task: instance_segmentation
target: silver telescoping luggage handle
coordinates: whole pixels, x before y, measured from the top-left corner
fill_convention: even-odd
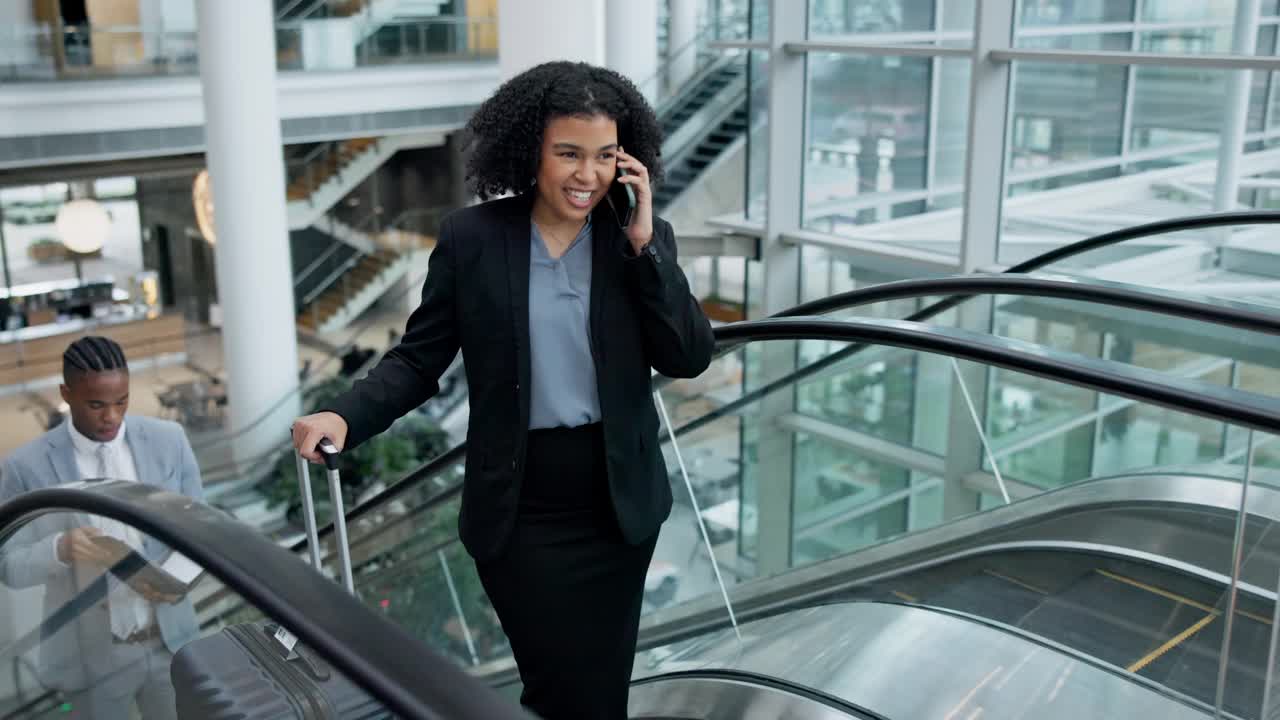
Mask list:
[[[338,448],[327,438],[323,438],[317,447],[325,461],[333,512],[333,519],[336,535],[335,539],[340,562],[343,584],[350,593],[355,594],[344,507],[338,467]],[[295,456],[303,503],[304,519],[312,565],[318,571],[323,572],[314,502],[312,497],[309,465],[299,451],[295,451]]]

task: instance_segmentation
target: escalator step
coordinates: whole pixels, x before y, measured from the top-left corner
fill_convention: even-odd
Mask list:
[[[1225,625],[1221,615],[1215,617],[1198,632],[1170,649],[1138,672],[1171,688],[1211,704],[1215,702],[1218,667]],[[1253,717],[1262,705],[1271,629],[1260,617],[1237,614],[1233,626],[1231,652],[1224,703],[1226,711],[1240,717]]]
[[[1048,597],[1019,624],[1022,628],[1122,667],[1129,666],[1203,618],[1205,611],[1127,582],[1123,577],[1096,572],[1088,575],[1061,593]]]
[[[1044,600],[1045,596],[1026,585],[1012,580],[1008,577],[984,572],[944,585],[939,593],[929,594],[922,593],[921,600],[925,603],[975,615],[1010,625],[1017,625]]]

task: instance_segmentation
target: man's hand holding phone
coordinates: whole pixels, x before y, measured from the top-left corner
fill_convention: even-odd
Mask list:
[[[149,602],[156,603],[172,604],[182,599],[182,595],[163,592],[142,579],[131,579],[128,583],[131,589],[132,589]]]
[[[74,528],[64,533],[59,537],[56,550],[58,559],[65,564],[86,564],[104,568],[109,567],[114,559],[110,552],[95,542],[92,538],[102,536],[102,531],[93,527],[86,526]]]

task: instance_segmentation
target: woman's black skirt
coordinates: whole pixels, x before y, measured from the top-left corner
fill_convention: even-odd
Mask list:
[[[517,522],[506,551],[497,560],[478,564],[479,575],[511,645],[523,684],[521,704],[546,720],[626,719],[627,694],[632,670],[645,575],[656,544],[656,536],[639,546],[627,544],[621,536],[610,499],[601,424],[530,431]]]

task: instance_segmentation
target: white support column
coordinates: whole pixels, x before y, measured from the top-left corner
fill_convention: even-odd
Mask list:
[[[1239,188],[1239,166],[1246,129],[1251,91],[1252,70],[1228,71],[1226,109],[1220,141],[1214,199],[1214,210],[1227,211],[1235,209]],[[1255,53],[1261,0],[1237,0],[1236,13],[1233,35],[1232,53],[1238,55],[1251,55]],[[1231,236],[1229,231],[1216,234],[1218,241],[1224,243]]]
[[[53,30],[47,26],[41,27],[36,24],[32,2],[8,2],[0,4],[0,67],[11,65],[18,67],[31,66],[39,63],[37,50],[39,36],[49,37]]]
[[[1005,183],[1007,126],[1010,113],[1010,95],[1013,71],[1010,63],[991,61],[988,55],[992,50],[1007,50],[1013,46],[1014,3],[1004,0],[979,0],[976,13],[971,79],[960,271],[967,273],[996,262]]]
[[[606,16],[604,0],[498,0],[498,53],[502,79],[508,79],[533,66],[551,60],[581,61],[605,66]]]
[[[275,36],[270,3],[233,3],[222,0],[198,0],[199,51],[208,165],[213,192],[216,235],[215,264],[223,323],[222,340],[229,396],[230,430],[255,427],[238,440],[234,449],[237,462],[254,458],[286,439],[292,421],[301,407],[296,392],[299,371],[280,121],[277,106]]]
[[[1014,71],[1009,63],[993,62],[987,53],[1013,46],[1014,3],[1004,0],[979,0],[976,10],[971,84],[964,198],[964,214],[960,261],[961,271],[967,273],[996,263],[1005,189],[1006,149]],[[983,456],[980,439],[963,392],[966,388],[979,418],[985,420],[987,413],[989,367],[971,363],[960,363],[963,389],[952,371],[943,509],[944,520],[977,511],[978,494],[965,486],[964,477],[981,468]],[[967,301],[957,309],[959,327],[989,333],[992,309],[990,299],[976,298]]]
[[[691,46],[697,35],[697,0],[670,0],[670,7],[668,37],[668,49],[669,87],[678,87],[696,71],[696,49]]]
[[[633,80],[651,103],[656,101],[658,62],[657,32],[658,22],[657,3],[632,0],[607,0],[606,47],[607,66]]]
[[[764,281],[762,305],[765,315],[796,305],[800,296],[800,249],[782,242],[781,234],[800,228],[802,210],[806,79],[806,57],[785,53],[783,43],[805,40],[807,12],[798,11],[793,0],[771,0],[767,146],[767,188],[765,234],[762,250]],[[793,393],[783,390],[763,400],[757,422],[766,423],[759,432],[758,499],[758,576],[766,576],[786,570],[791,564],[793,533],[793,433],[771,429],[775,419],[794,410]],[[766,343],[760,368],[763,382],[778,378],[796,368],[795,342]]]

